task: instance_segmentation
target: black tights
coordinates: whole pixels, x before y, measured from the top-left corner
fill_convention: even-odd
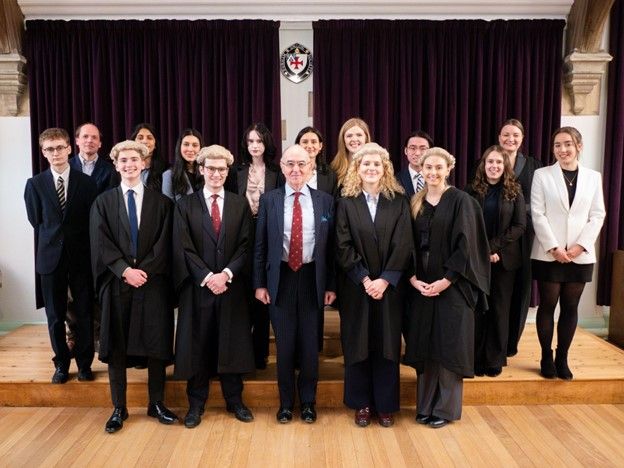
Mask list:
[[[565,283],[538,281],[538,286],[540,298],[540,304],[537,311],[536,324],[539,341],[542,349],[542,353],[551,354],[552,341],[554,328],[554,313],[558,300],[560,303],[560,314],[557,329],[557,351],[566,356],[570,346],[576,329],[578,318],[578,305],[585,283],[579,282],[571,282]]]

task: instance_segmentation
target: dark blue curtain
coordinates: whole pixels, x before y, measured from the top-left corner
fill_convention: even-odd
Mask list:
[[[444,147],[458,158],[453,182],[461,188],[465,185],[484,149],[497,141],[499,127],[506,118],[518,118],[524,123],[526,132],[523,152],[545,162],[549,159],[551,133],[560,125],[562,46],[564,20],[479,21],[475,20],[428,21],[420,20],[387,21],[383,20],[338,20],[314,22],[314,123],[325,135],[328,159],[335,154],[338,131],[345,120],[356,115],[370,124],[373,140],[390,150],[396,169],[403,164],[403,141],[412,129],[423,129],[433,136],[436,145]]]
[[[193,126],[202,132],[207,144],[222,144],[237,156],[243,131],[251,122],[262,121],[272,130],[277,144],[281,143],[280,113],[278,21],[175,21],[171,20],[121,21],[37,21],[26,22],[26,55],[28,62],[31,125],[33,148],[33,169],[35,173],[47,167],[38,149],[37,139],[40,132],[50,126],[65,127],[71,134],[77,125],[86,121],[93,121],[103,133],[103,147],[100,153],[106,155],[112,144],[127,138],[136,123],[151,122],[159,134],[161,148],[166,158],[172,161],[175,142],[181,129]]]

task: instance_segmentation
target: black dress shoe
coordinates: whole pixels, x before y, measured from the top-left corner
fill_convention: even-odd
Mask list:
[[[481,367],[476,367],[474,372],[475,374],[475,376],[481,377],[485,375],[485,369]]]
[[[119,431],[123,426],[123,421],[128,418],[128,412],[126,406],[122,407],[115,407],[112,414],[106,423],[105,428],[106,433],[113,433]]]
[[[150,403],[147,411],[147,415],[158,419],[160,423],[169,425],[174,423],[178,421],[178,417],[163,404],[163,402],[157,402],[153,403]]]
[[[256,359],[255,362],[255,366],[257,370],[265,370],[267,367],[268,359],[266,358],[262,358],[260,359]]]
[[[226,406],[227,411],[234,414],[237,419],[242,422],[249,422],[253,421],[254,417],[250,409],[241,403]]]
[[[567,356],[561,357],[557,355],[554,362],[555,367],[557,376],[561,379],[566,380],[573,380],[573,375],[568,365],[567,360]]]
[[[276,415],[276,418],[279,423],[284,424],[285,424],[291,421],[293,416],[292,411],[292,409],[281,407],[280,407]]]
[[[79,370],[78,375],[77,377],[78,381],[94,381],[95,379],[94,375],[91,369],[92,368],[87,368]]]
[[[419,414],[417,414],[415,419],[418,424],[422,424],[425,425],[429,423],[430,417],[429,415]]]
[[[199,408],[189,408],[189,409],[184,419],[184,424],[186,428],[193,428],[197,426],[201,423],[201,416],[204,411]]]
[[[52,377],[51,382],[54,384],[63,384],[67,382],[69,377],[69,375],[68,370],[65,369],[59,366],[60,367],[56,367],[55,371]]]
[[[429,427],[434,428],[440,428],[445,426],[450,422],[446,419],[440,418],[435,416],[431,416],[429,419],[428,423],[427,423]]]
[[[314,423],[317,418],[317,414],[313,403],[304,403],[301,407],[301,418],[304,422],[309,423]]]

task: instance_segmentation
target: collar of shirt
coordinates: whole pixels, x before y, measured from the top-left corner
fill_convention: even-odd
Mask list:
[[[120,185],[123,194],[126,195],[128,190],[132,189],[135,193],[135,197],[137,195],[142,196],[144,192],[144,187],[143,183],[139,182],[135,186],[131,187],[127,185],[123,182],[121,182]]]
[[[296,192],[290,185],[286,184],[285,185],[285,197],[288,197],[292,195]],[[307,197],[310,197],[310,190],[306,183],[299,191],[303,195]]]
[[[92,160],[86,160],[80,152],[78,155],[82,165],[84,166],[85,165],[89,166],[90,165],[95,165],[98,160],[99,156],[100,155],[96,154],[94,159]]]
[[[314,169],[311,176],[307,182],[308,183],[305,184],[314,189],[318,189],[318,184],[317,171],[318,170]]]
[[[363,192],[365,196],[367,202],[377,204],[377,202],[378,204],[379,194],[374,195],[367,192],[363,190]]]
[[[61,173],[57,173],[54,169],[51,168],[51,170],[53,177],[55,185],[56,185],[59,176],[63,176],[64,184],[66,185],[68,181],[70,172],[70,166],[68,165],[66,169]]]
[[[421,175],[421,173],[422,172],[416,171],[410,166],[408,166],[408,168],[410,175],[411,180],[415,180],[416,176]]]
[[[211,198],[214,193],[210,191],[205,187],[202,189],[203,195],[204,197],[207,203],[207,204],[212,203],[212,198]],[[215,194],[219,196],[217,201],[223,200],[225,191],[223,187],[221,187],[221,189]]]

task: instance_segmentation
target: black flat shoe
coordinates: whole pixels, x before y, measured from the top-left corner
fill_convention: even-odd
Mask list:
[[[276,418],[279,423],[284,424],[288,423],[288,422],[292,421],[293,414],[292,413],[292,409],[284,408],[285,407],[280,407],[276,415]]]
[[[491,367],[486,370],[485,375],[489,376],[490,377],[495,377],[499,376],[502,372],[502,368],[500,367]]]
[[[550,379],[554,379],[556,376],[556,371],[555,366],[552,359],[542,359],[540,362],[540,375],[545,378]]]
[[[189,409],[184,419],[184,424],[186,428],[193,428],[198,426],[201,422],[201,417],[204,411],[199,408],[189,408]]]
[[[110,417],[106,423],[105,428],[106,433],[113,433],[119,431],[123,426],[123,421],[128,418],[128,412],[126,406],[122,407],[116,407]]]
[[[240,402],[239,404],[231,405],[228,405],[226,408],[229,413],[233,413],[238,420],[242,422],[249,422],[253,421],[254,417],[250,409]]]
[[[560,358],[557,356],[554,363],[557,377],[564,380],[573,380],[573,375],[569,367],[567,362],[567,358]]]
[[[315,422],[317,418],[317,414],[313,403],[304,403],[301,407],[301,419],[305,422],[310,424]]]
[[[163,424],[170,425],[178,421],[178,417],[163,404],[163,402],[155,402],[148,405],[147,415],[151,417],[156,418]]]
[[[449,422],[448,420],[434,416],[431,416],[429,419],[428,423],[427,423],[429,427],[437,429],[446,426]]]
[[[419,414],[417,414],[415,419],[418,424],[422,424],[425,425],[429,423],[430,417],[429,415]]]

